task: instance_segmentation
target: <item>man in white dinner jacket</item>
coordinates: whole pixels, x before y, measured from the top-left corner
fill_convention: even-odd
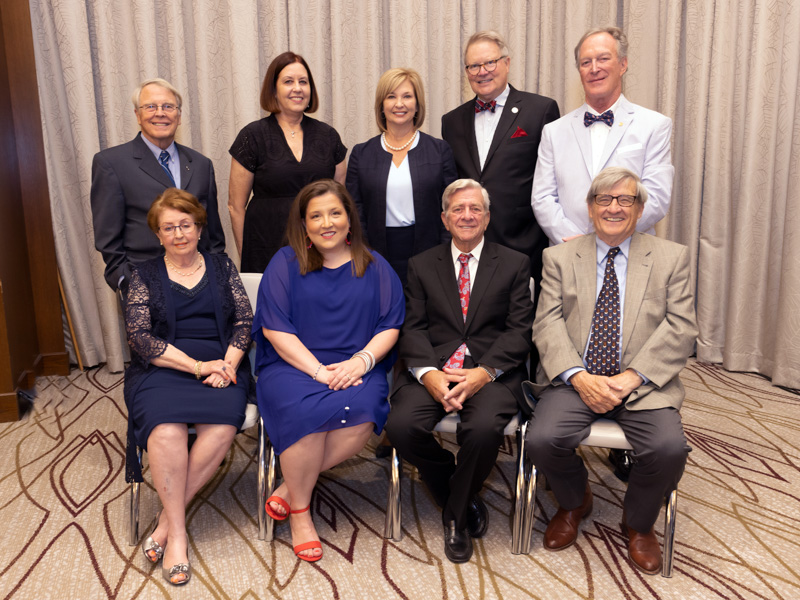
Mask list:
[[[536,220],[554,245],[593,230],[587,213],[585,197],[594,177],[607,166],[625,167],[640,177],[650,196],[637,226],[637,231],[654,233],[654,225],[665,216],[669,208],[674,170],[671,161],[670,145],[672,120],[664,115],[629,102],[622,94],[622,77],[627,70],[627,37],[618,27],[592,28],[582,36],[575,49],[575,57],[585,94],[586,104],[544,127],[534,176],[531,201]]]

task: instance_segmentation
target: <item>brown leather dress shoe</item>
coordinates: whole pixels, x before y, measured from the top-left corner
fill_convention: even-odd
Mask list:
[[[659,544],[653,529],[646,533],[641,533],[627,526],[626,527],[629,538],[628,548],[629,550],[629,557],[635,566],[641,571],[647,574],[654,575],[660,572],[662,564],[662,557]]]
[[[549,550],[554,551],[562,550],[572,545],[577,540],[578,528],[581,520],[591,513],[593,505],[593,497],[588,482],[587,484],[582,504],[578,507],[572,510],[566,510],[559,508],[549,523],[545,532],[544,541],[544,547]]]

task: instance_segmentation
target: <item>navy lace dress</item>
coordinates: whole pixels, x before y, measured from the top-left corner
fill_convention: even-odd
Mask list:
[[[125,396],[129,415],[127,480],[141,481],[141,473],[134,455],[134,446],[146,448],[149,435],[157,425],[165,423],[205,423],[241,426],[252,387],[249,363],[246,356],[237,372],[237,384],[220,389],[203,384],[193,374],[150,364],[151,360],[163,354],[169,343],[195,359],[209,361],[223,358],[229,344],[246,351],[250,342],[249,331],[252,325],[252,313],[249,302],[235,267],[225,256],[204,255],[207,269],[201,281],[191,289],[169,280],[162,257],[135,267],[131,280],[126,305],[126,324],[132,355],[131,364],[125,375]]]
[[[253,335],[257,342],[256,366],[258,377],[258,403],[270,440],[279,454],[307,434],[373,422],[376,434],[381,432],[389,413],[387,374],[394,358],[386,358],[365,375],[361,385],[335,391],[285,362],[263,336],[261,328],[292,333],[325,365],[347,360],[380,332],[401,327],[405,313],[404,299],[400,280],[384,258],[373,252],[374,261],[369,265],[363,277],[354,277],[349,262],[336,269],[323,268],[301,276],[294,252],[290,247],[283,247],[273,258],[264,274],[259,290]]]
[[[285,243],[285,230],[292,201],[305,185],[324,178],[333,178],[336,166],[346,158],[347,150],[335,129],[324,123],[306,116],[300,121],[303,132],[303,152],[300,162],[295,157],[274,114],[247,125],[241,130],[229,151],[233,158],[254,175],[252,199],[247,206],[244,223],[241,271],[262,273],[272,257]]]

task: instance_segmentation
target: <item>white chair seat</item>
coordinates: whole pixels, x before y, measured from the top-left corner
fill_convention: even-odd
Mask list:
[[[628,442],[620,426],[617,422],[606,419],[599,419],[592,424],[589,436],[581,442],[581,445],[601,447],[628,450],[632,450],[632,446]]]
[[[246,408],[245,419],[241,427],[242,431],[246,430],[254,426],[258,423],[260,417],[257,404],[252,403],[248,403]]]

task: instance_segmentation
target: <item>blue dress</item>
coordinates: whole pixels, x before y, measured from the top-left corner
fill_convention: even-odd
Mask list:
[[[399,279],[387,262],[377,252],[362,278],[353,276],[349,262],[336,269],[323,268],[302,276],[293,249],[284,246],[271,260],[262,278],[252,332],[257,344],[256,363],[258,404],[270,440],[279,454],[306,435],[372,422],[379,434],[389,413],[387,374],[393,360],[387,357],[364,376],[362,385],[335,391],[286,363],[264,337],[261,328],[292,333],[325,365],[347,360],[380,332],[401,327],[405,314],[403,293]]]

